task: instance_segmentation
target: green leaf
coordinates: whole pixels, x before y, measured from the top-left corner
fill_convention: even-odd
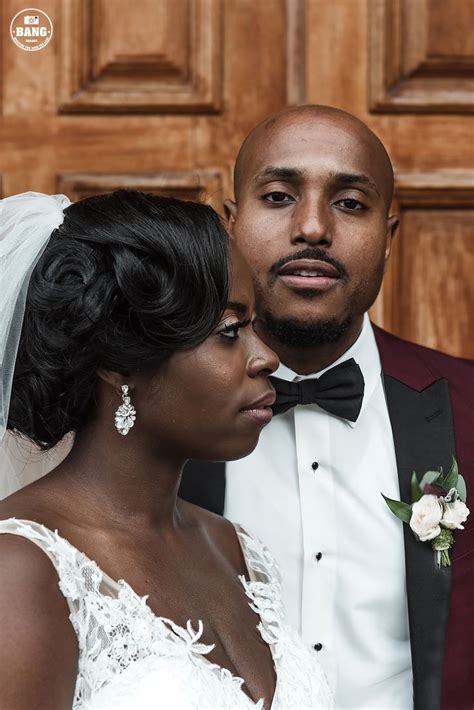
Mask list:
[[[411,480],[411,493],[412,503],[418,501],[422,497],[423,493],[419,483],[415,472],[413,472]]]
[[[451,467],[448,472],[443,476],[439,479],[438,483],[447,493],[452,487],[457,488],[457,484],[459,473],[457,462],[453,455]]]
[[[398,518],[404,522],[409,523],[412,515],[412,510],[411,506],[401,501],[397,501],[389,498],[382,494],[385,501],[392,513]]]
[[[419,484],[422,491],[424,490],[425,485],[435,484],[439,485],[438,480],[442,474],[440,471],[427,471],[423,476]]]
[[[466,484],[462,475],[459,474],[458,477],[457,482],[457,486],[456,486],[460,499],[466,504],[467,496]]]

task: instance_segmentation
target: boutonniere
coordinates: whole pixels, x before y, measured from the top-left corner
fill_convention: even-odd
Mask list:
[[[411,481],[411,504],[390,499],[382,494],[390,510],[402,521],[409,524],[417,539],[423,542],[430,541],[435,554],[435,561],[438,567],[451,565],[449,551],[454,544],[453,529],[464,529],[462,524],[466,521],[470,512],[466,505],[466,485],[464,479],[459,473],[457,463],[453,456],[453,460],[450,470],[444,475],[442,467],[437,471],[427,471],[419,481],[414,471]]]

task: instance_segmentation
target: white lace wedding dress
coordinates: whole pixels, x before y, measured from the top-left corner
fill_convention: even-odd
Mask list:
[[[0,533],[12,533],[29,539],[46,553],[57,570],[60,588],[70,608],[70,619],[78,638],[79,658],[73,710],[156,710],[227,709],[244,710],[263,708],[263,702],[254,703],[241,688],[244,681],[205,658],[212,648],[199,642],[204,630],[200,621],[195,629],[189,620],[185,629],[166,618],[156,616],[147,605],[146,597],[139,597],[126,582],[112,580],[97,565],[55,532],[31,521],[11,519],[0,521]],[[272,652],[277,678],[272,710],[332,708],[331,694],[320,664],[285,623],[280,596],[280,584],[276,565],[265,547],[241,527],[236,526],[251,581],[239,577],[251,608],[261,617],[257,628]]]

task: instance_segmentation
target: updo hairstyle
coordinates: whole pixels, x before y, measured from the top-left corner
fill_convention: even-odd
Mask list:
[[[121,373],[126,377],[134,372],[157,369],[175,352],[197,346],[213,331],[227,303],[229,286],[229,239],[220,218],[210,206],[121,189],[111,194],[88,198],[68,206],[63,224],[55,230],[31,277],[12,388],[8,428],[29,438],[43,449],[50,449],[69,432],[76,432],[94,416],[97,371],[101,368]]]

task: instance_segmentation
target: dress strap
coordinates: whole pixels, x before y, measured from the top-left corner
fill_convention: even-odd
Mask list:
[[[240,524],[234,524],[237,535],[247,567],[250,580],[254,582],[273,583],[280,587],[281,581],[279,569],[277,563],[268,549],[261,541]]]
[[[83,598],[85,593],[90,589],[98,588],[101,580],[102,575],[94,563],[90,561],[78,550],[65,539],[60,536],[57,531],[53,531],[34,521],[12,518],[0,521],[0,533],[17,535],[29,540],[43,551],[51,561],[57,573],[59,587],[68,604],[70,612],[77,612],[79,600]]]
[[[14,518],[4,520],[0,520],[0,533],[13,534],[28,539],[40,548],[49,558],[56,569],[58,569],[57,538],[52,531],[33,521],[21,520]]]

